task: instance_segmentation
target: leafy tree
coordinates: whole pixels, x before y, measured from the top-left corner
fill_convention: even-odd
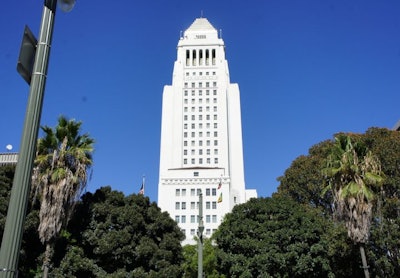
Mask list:
[[[3,165],[1,166],[0,167],[0,232],[1,230],[0,235],[2,238],[4,229],[7,212],[8,205],[11,191],[12,183],[15,171],[15,166],[9,165]]]
[[[27,214],[24,225],[24,229],[18,269],[18,277],[33,277],[37,272],[37,260],[43,251],[43,248],[38,236],[37,228],[39,223],[38,210],[38,206],[32,206],[32,203],[28,203]],[[6,218],[11,189],[16,166],[10,165],[4,165],[0,167],[0,236],[2,237]]]
[[[221,278],[226,277],[218,273],[217,268],[217,258],[215,248],[212,244],[212,239],[204,239],[203,246],[203,271],[206,277],[215,278]],[[185,278],[194,278],[198,277],[198,245],[185,245],[183,248],[183,255],[185,260],[183,264],[184,275],[182,276]]]
[[[87,134],[80,135],[81,122],[73,120],[68,120],[62,116],[58,120],[58,124],[54,129],[47,126],[41,127],[44,132],[44,137],[38,140],[37,151],[32,181],[32,188],[35,194],[39,196],[41,205],[39,214],[40,222],[38,230],[40,239],[46,247],[43,259],[43,267],[44,277],[47,277],[49,266],[53,253],[54,245],[55,241],[58,236],[61,229],[67,222],[73,207],[86,185],[88,177],[88,171],[92,163],[92,156],[94,140]]]
[[[377,200],[378,214],[374,214],[371,230],[370,239],[368,245],[368,257],[370,258],[371,268],[375,277],[400,277],[400,215],[400,200],[399,196],[400,188],[400,132],[381,128],[369,128],[363,136],[363,141],[372,152],[378,157],[381,162],[382,171],[385,173],[385,179],[383,185],[383,195],[377,195],[382,198]]]
[[[370,128],[363,134],[351,134],[339,133],[334,136],[349,135],[353,141],[364,145],[380,160],[382,172],[386,174],[382,187],[383,194],[377,194],[376,205],[378,214],[374,212],[371,224],[370,235],[367,245],[367,254],[370,264],[370,272],[375,277],[400,277],[400,228],[400,220],[399,216],[400,208],[400,200],[398,192],[400,192],[400,132],[381,128]],[[298,202],[312,205],[324,209],[324,214],[327,218],[331,218],[333,213],[332,207],[333,199],[330,192],[323,196],[321,194],[325,178],[321,170],[326,166],[326,160],[335,142],[331,139],[312,146],[307,155],[301,156],[293,161],[291,165],[279,179],[278,192],[273,196],[288,196]]]
[[[299,204],[288,198],[280,197],[253,199],[246,203],[234,207],[231,213],[227,214],[224,220],[215,234],[215,238],[217,246],[218,270],[228,277],[343,277],[350,276],[354,271],[354,266],[351,259],[352,251],[347,244],[342,244],[347,240],[344,228],[323,217],[320,210]]]
[[[308,154],[300,156],[294,160],[289,168],[285,171],[284,175],[278,178],[280,184],[278,188],[277,195],[285,196],[289,196],[298,203],[312,205],[310,206],[322,208],[330,215],[331,211],[331,206],[332,200],[329,194],[322,196],[321,191],[321,186],[324,180],[324,176],[321,170],[326,166],[326,158],[329,154],[333,144],[328,140],[317,144],[311,147]]]
[[[110,187],[102,187],[93,194],[89,192],[82,196],[82,201],[76,208],[76,214],[67,227],[71,235],[64,246],[68,253],[57,262],[58,266],[54,270],[52,274],[61,277],[65,273],[78,277],[103,277],[182,277],[181,264],[183,260],[182,249],[180,242],[184,236],[177,225],[166,212],[162,212],[154,202],[150,203],[149,199],[141,195],[132,195],[125,197],[122,192],[112,191]]]
[[[380,187],[383,181],[383,175],[379,159],[361,143],[353,143],[350,137],[342,135],[335,138],[335,144],[328,158],[328,167],[324,171],[328,179],[328,184],[327,189],[333,193],[334,207],[335,215],[344,222],[348,232],[348,236],[359,246],[365,275],[365,277],[369,277],[369,273],[365,255],[364,245],[368,240],[373,212],[372,210],[376,199],[373,187]]]

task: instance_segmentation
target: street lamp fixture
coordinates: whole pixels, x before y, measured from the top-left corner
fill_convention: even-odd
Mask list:
[[[18,262],[22,239],[24,225],[31,184],[32,170],[35,157],[36,147],[41,115],[48,65],[57,0],[44,0],[44,4],[40,29],[39,38],[37,41],[37,45],[30,49],[34,58],[32,70],[28,70],[28,76],[23,76],[25,80],[29,80],[30,88],[28,101],[23,130],[19,155],[13,182],[4,231],[1,245],[0,256],[0,277],[18,277]],[[72,10],[76,0],[60,0],[59,3],[61,8],[66,11]]]

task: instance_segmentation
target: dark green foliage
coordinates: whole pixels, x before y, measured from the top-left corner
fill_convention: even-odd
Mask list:
[[[381,163],[382,171],[385,175],[383,186],[383,194],[377,195],[378,199],[376,204],[371,228],[369,241],[366,246],[368,262],[370,267],[370,272],[373,277],[400,277],[400,193],[400,132],[381,128],[370,128],[363,134],[347,134],[362,147],[365,147],[378,157]],[[315,145],[310,148],[308,155],[301,156],[293,161],[291,166],[286,170],[284,176],[279,178],[280,184],[277,192],[274,196],[288,196],[298,202],[308,204],[314,206],[324,208],[326,218],[332,218],[332,211],[330,206],[332,199],[330,195],[322,196],[320,192],[325,181],[321,171],[326,165],[326,158],[330,152],[330,149],[333,145],[333,140],[329,140]]]
[[[133,195],[126,197],[120,192],[112,191],[110,187],[104,187],[93,193],[86,193],[75,208],[73,216],[67,228],[61,231],[59,237],[55,243],[52,277],[175,277],[182,277],[181,264],[183,260],[181,242],[183,235],[176,224],[167,213],[162,213],[155,203],[151,203],[147,197]],[[40,242],[37,229],[39,225],[39,208],[29,204],[19,264],[19,277],[32,277],[41,272],[41,263],[45,247]],[[9,195],[11,188],[15,167],[3,166],[0,169],[0,234],[2,234],[4,226]]]
[[[383,194],[378,202],[378,210],[375,214],[374,220],[372,224],[369,244],[367,247],[371,267],[375,277],[400,277],[400,181],[400,132],[376,128],[372,128],[367,131],[363,137],[365,144],[377,155],[381,162],[382,166],[382,170],[385,174],[385,181],[383,185]]]
[[[38,207],[32,207],[32,203],[28,203],[27,215],[25,220],[23,237],[19,261],[19,277],[33,277],[38,271],[37,267],[38,259],[44,249],[38,237],[37,228],[39,224]],[[4,229],[9,201],[15,169],[15,165],[4,165],[0,167],[0,234],[2,238]]]
[[[219,266],[219,271],[229,277],[345,277],[352,272],[352,264],[347,263],[345,268],[339,268],[338,264],[346,260],[350,261],[351,251],[346,244],[337,244],[346,240],[346,235],[343,227],[334,225],[334,223],[321,216],[321,211],[297,203],[287,198],[275,197],[273,198],[265,198],[253,199],[244,204],[235,206],[232,212],[226,215],[225,220],[220,226],[215,236]],[[337,241],[333,240],[334,235]]]
[[[10,196],[12,184],[13,179],[15,170],[15,166],[7,165],[3,165],[5,166],[0,166],[0,236],[2,237],[4,229],[7,212],[8,204]]]
[[[180,264],[183,260],[181,242],[183,235],[176,224],[167,213],[162,213],[155,203],[150,203],[149,199],[141,195],[131,195],[126,197],[120,192],[112,191],[110,187],[103,187],[93,194],[88,193],[83,196],[82,203],[78,205],[76,213],[70,224],[71,238],[67,240],[64,246],[67,250],[66,256],[61,259],[57,268],[53,273],[69,273],[74,276],[84,272],[86,277],[101,277],[105,275],[112,277],[176,277],[182,276]],[[87,261],[84,265],[78,262],[83,260]],[[70,264],[76,266],[71,269]]]
[[[330,150],[333,145],[333,141],[324,141],[311,147],[307,156],[303,155],[295,159],[290,166],[285,172],[283,176],[279,177],[278,180],[280,183],[276,194],[284,196],[289,196],[298,203],[304,204],[308,204],[314,207],[318,207],[323,208],[330,215],[331,209],[331,203],[332,203],[329,193],[323,196],[321,193],[321,188],[323,184],[324,178],[323,174],[321,170],[326,167],[326,158],[329,154]]]

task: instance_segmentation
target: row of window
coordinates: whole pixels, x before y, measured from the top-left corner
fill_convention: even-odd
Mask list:
[[[196,151],[195,149],[191,149],[190,154],[191,155],[196,155]],[[206,155],[211,155],[211,151],[210,149],[206,149]],[[199,149],[198,152],[199,155],[203,155],[203,149]],[[188,150],[186,149],[184,149],[184,153],[183,153],[185,156],[188,155]],[[214,155],[218,155],[218,149],[214,149]]]
[[[198,95],[199,97],[203,96],[203,92],[202,90],[198,90]],[[196,94],[195,95],[196,90],[192,89],[191,92],[191,96],[195,96]],[[209,96],[210,94],[210,90],[206,89],[208,90],[205,90],[206,94],[206,96]],[[184,90],[184,96],[187,97],[188,95],[188,90]],[[217,95],[217,91],[215,88],[213,91],[213,95],[215,96]]]
[[[191,82],[191,88],[199,88],[203,88],[203,82],[197,82],[197,87],[196,86],[196,82]],[[205,82],[205,88],[210,88],[210,82]],[[188,82],[184,82],[184,88],[189,88],[189,86]],[[217,87],[217,82],[215,81],[213,82],[212,83],[212,87]]]
[[[211,235],[211,230],[213,233],[217,230],[215,229],[205,229],[205,234],[207,235]],[[199,231],[196,229],[191,229],[190,231],[190,235],[194,236]],[[186,234],[186,230],[184,229],[180,230],[185,234]]]
[[[193,123],[190,125],[191,129],[196,129],[196,125],[197,124]],[[199,128],[197,129],[202,129],[203,127],[203,123],[199,123],[197,127]],[[218,127],[218,123],[213,123],[213,128],[217,129]],[[206,123],[206,127],[208,130],[211,126],[210,123]],[[188,125],[189,126],[186,122],[184,125],[184,129],[188,129]],[[209,137],[209,132],[207,132],[207,137]],[[216,136],[215,134],[214,136]]]
[[[196,132],[192,131],[194,132],[190,132],[192,138],[196,137]],[[183,134],[183,137],[186,138],[188,137],[188,132],[185,131]],[[214,137],[218,137],[218,132],[216,131],[214,131],[213,134]],[[198,132],[198,137],[203,137],[203,132]],[[206,137],[210,137],[211,133],[210,132],[206,132]]]
[[[199,104],[203,104],[203,99],[201,98],[199,98],[198,101]],[[191,104],[195,104],[196,103],[196,99],[191,99]],[[184,98],[184,104],[188,104],[188,99],[186,98]],[[206,98],[205,101],[207,104],[210,103],[210,99],[208,98]],[[213,103],[217,103],[217,98],[213,98]]]
[[[215,201],[206,201],[205,204],[205,209],[208,210],[213,210],[217,209],[217,202]],[[178,210],[186,210],[187,206],[186,207],[186,202],[176,202],[175,205],[175,209]],[[198,210],[199,206],[199,202],[190,202],[190,209],[193,210]]]
[[[184,115],[184,121],[188,121],[188,115]],[[196,119],[195,115],[191,115],[191,120],[195,121],[194,120]],[[203,115],[199,115],[198,118],[198,120],[203,120]],[[210,120],[211,118],[209,114],[207,115],[206,116],[206,120]],[[217,114],[214,114],[213,117],[214,120],[217,120]]]
[[[192,71],[192,76],[196,76],[196,71]],[[201,71],[197,73],[199,73],[199,76],[203,76],[203,72]],[[185,75],[187,76],[191,75],[190,74],[187,70]],[[206,70],[205,75],[208,76],[210,75],[208,71],[207,72]],[[215,70],[214,72],[213,70],[212,75],[214,75],[215,77],[216,73]]]
[[[217,189],[215,188],[206,188],[205,193],[206,196],[216,196],[217,192]],[[179,188],[175,190],[175,196],[180,196],[185,197],[186,195],[187,189],[183,188],[184,189],[179,189]],[[196,188],[192,188],[191,190],[190,188],[190,196],[199,196],[201,192],[201,190],[200,188],[194,189]],[[194,172],[194,176],[198,176],[198,172]]]
[[[210,60],[212,65],[215,65],[216,61],[216,49],[194,49],[190,50],[186,50],[186,66],[195,66],[200,65],[198,66],[206,65],[206,66],[210,65]]]
[[[203,110],[204,107],[200,106],[199,108],[198,106],[198,112],[204,112]],[[187,106],[184,106],[184,111],[185,113],[189,112],[189,109]],[[194,107],[191,107],[191,111],[190,112],[194,113],[195,111],[196,113],[196,107],[192,106]],[[210,112],[210,108],[211,107],[207,106],[205,108],[205,112]],[[214,106],[213,108],[213,112],[217,112],[217,106]]]
[[[205,218],[205,223],[217,223],[217,215],[206,215]],[[178,223],[186,223],[186,215],[176,215],[175,217],[175,221]],[[199,216],[197,215],[190,215],[190,223],[199,223]]]
[[[210,140],[206,140],[206,146],[211,146],[211,142]],[[196,146],[196,144],[195,140],[191,140],[193,141],[190,141],[191,145],[192,146]],[[183,144],[185,147],[188,146],[188,141],[184,140],[186,141],[183,141]],[[198,143],[199,146],[203,146],[203,141],[201,140],[199,140]],[[218,146],[218,140],[214,140],[214,146]]]
[[[185,158],[183,160],[183,164],[186,165],[190,162],[191,165],[195,165],[196,163],[196,159],[194,158],[192,158],[189,160]],[[211,158],[206,158],[204,163],[203,157],[198,159],[198,164],[204,164],[202,163],[211,164]],[[218,164],[219,162],[218,158],[214,158],[214,164]]]

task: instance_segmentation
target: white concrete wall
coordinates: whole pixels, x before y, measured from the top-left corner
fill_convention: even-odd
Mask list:
[[[180,221],[179,226],[186,231],[186,239],[182,244],[193,244],[193,231],[197,231],[198,223],[191,223],[192,217],[198,215],[198,208],[192,208],[190,204],[198,202],[197,190],[201,190],[203,194],[203,203],[205,233],[217,229],[225,214],[231,211],[234,205],[245,202],[247,198],[245,189],[242,142],[242,137],[239,88],[237,84],[230,84],[229,69],[225,56],[224,41],[218,37],[218,31],[205,19],[201,18],[196,20],[184,33],[183,37],[179,40],[177,50],[177,59],[174,64],[172,80],[172,85],[164,87],[163,96],[159,179],[158,204],[163,211],[168,211],[171,217]],[[217,106],[217,112],[209,113],[214,117],[215,113],[218,120],[210,120],[213,126],[212,131],[217,133],[217,137],[203,139],[211,142],[218,141],[218,146],[193,146],[194,154],[184,154],[184,150],[189,151],[191,147],[184,147],[184,141],[194,140],[199,145],[202,138],[192,138],[188,139],[183,137],[185,123],[195,123],[183,120],[185,115],[199,117],[200,111],[192,112],[184,112],[184,107],[200,109],[200,105],[204,110],[207,106],[212,110]],[[203,157],[196,154],[207,149],[219,151],[212,158],[218,158],[218,163],[200,164],[199,159]],[[217,94],[204,97],[200,97],[199,90],[205,91],[209,88],[191,88],[192,83],[199,87],[201,82],[204,86],[207,82],[211,85],[216,81],[217,87],[211,86],[210,91],[216,90]],[[215,50],[215,64],[211,63],[212,56],[208,65],[205,64],[205,50]],[[198,103],[191,105],[184,104],[184,99],[199,102],[208,98],[211,103],[203,106]],[[206,130],[199,128],[199,120],[195,122],[196,128],[186,131],[197,135]],[[215,208],[206,209],[207,202],[214,205],[222,193],[222,202],[217,203]],[[182,162],[187,157],[196,161],[195,165]],[[193,90],[197,96],[183,96],[186,89],[190,95]],[[203,64],[199,66],[201,49],[203,54]],[[185,196],[177,195],[177,191],[185,190]],[[186,65],[187,50],[189,50],[189,65]],[[196,65],[192,62],[193,55],[196,55]],[[208,216],[216,221],[207,222]],[[219,181],[222,181],[222,187],[218,188]],[[182,218],[186,219],[185,223],[181,223]],[[187,206],[182,210],[182,203]],[[248,194],[254,196],[254,191]],[[204,117],[208,114],[203,112]],[[213,127],[216,122],[217,128]],[[196,194],[192,194],[194,189]],[[205,194],[210,191],[210,195]]]

